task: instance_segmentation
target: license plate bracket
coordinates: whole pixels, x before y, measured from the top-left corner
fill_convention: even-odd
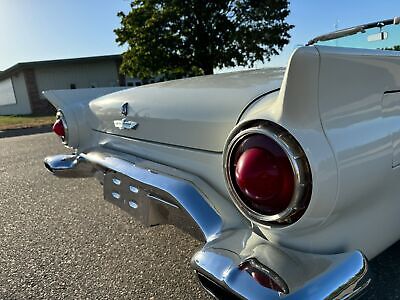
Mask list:
[[[127,212],[145,226],[151,226],[163,224],[169,224],[171,216],[177,214],[179,210],[178,206],[171,203],[160,196],[144,184],[123,174],[113,171],[109,171],[105,173],[103,189],[105,200],[117,206]]]

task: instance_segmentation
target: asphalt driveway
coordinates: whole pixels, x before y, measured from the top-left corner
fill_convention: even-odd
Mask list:
[[[0,299],[204,299],[205,295],[198,285],[194,274],[189,265],[191,256],[201,244],[171,226],[155,228],[145,228],[135,222],[126,214],[102,199],[102,187],[93,179],[60,180],[50,175],[41,165],[44,156],[67,151],[52,134],[37,134],[33,135],[0,139],[0,242]]]
[[[102,199],[102,189],[94,179],[57,179],[50,175],[41,164],[46,155],[68,152],[51,133],[6,138],[0,138],[0,278],[0,299],[204,299],[209,299],[199,287],[189,264],[192,255],[202,244],[170,226],[145,228],[134,221],[126,214]],[[371,269],[376,278],[373,290],[364,298],[369,299],[391,299],[400,298],[400,244],[399,242],[371,262]]]

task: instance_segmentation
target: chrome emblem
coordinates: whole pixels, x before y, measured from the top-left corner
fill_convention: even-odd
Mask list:
[[[114,120],[114,126],[119,129],[121,130],[128,129],[136,129],[138,123],[132,121],[126,120],[125,118],[121,120]]]
[[[121,107],[121,114],[124,118],[120,120],[114,120],[114,126],[119,129],[122,130],[136,129],[136,128],[138,125],[138,123],[133,121],[127,120],[128,112],[128,104],[126,101]]]
[[[125,117],[128,115],[128,103],[126,102],[122,105],[121,110],[121,115]]]

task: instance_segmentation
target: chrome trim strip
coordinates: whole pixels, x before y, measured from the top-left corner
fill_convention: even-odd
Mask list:
[[[339,30],[318,36],[307,42],[306,46],[310,46],[315,44],[318,42],[323,41],[327,41],[350,36],[361,32],[365,32],[365,30],[375,28],[380,28],[381,31],[384,26],[391,25],[398,25],[399,23],[399,17],[394,17],[394,18],[365,24]]]
[[[153,200],[161,203],[178,209],[179,207],[176,205],[165,200],[161,199],[161,198],[151,194],[152,193],[148,193],[147,196],[149,198]]]
[[[104,131],[92,128],[92,131],[95,132],[111,136],[119,137],[123,138],[127,140],[138,141],[156,145],[159,145],[171,147],[179,149],[183,149],[193,151],[207,153],[217,154],[221,154],[223,152],[219,151],[216,151],[204,149],[201,149],[190,147],[168,143],[157,141],[149,140],[141,138],[129,136],[124,135],[115,133],[108,131]]]

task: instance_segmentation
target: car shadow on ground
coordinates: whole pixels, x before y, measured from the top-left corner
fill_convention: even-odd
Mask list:
[[[373,279],[372,286],[362,298],[363,299],[400,299],[400,242],[397,242],[385,251],[375,258],[370,261],[369,265],[370,269]]]
[[[12,129],[1,131],[0,132],[0,138],[12,137],[19,136],[30,135],[35,134],[46,133],[51,131],[51,126],[43,126],[39,127],[30,128],[16,129]]]

